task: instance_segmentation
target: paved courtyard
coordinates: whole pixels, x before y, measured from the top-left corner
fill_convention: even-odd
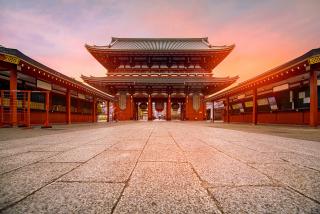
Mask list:
[[[71,131],[59,131],[38,135],[43,130],[17,130],[16,136],[8,137],[0,140],[0,212],[5,213],[320,213],[320,142],[297,139],[265,134],[212,127],[206,123],[178,122],[134,122],[75,129]],[[4,136],[3,132],[13,135],[12,129],[2,129],[0,136]],[[26,132],[33,133],[28,137],[18,137]]]

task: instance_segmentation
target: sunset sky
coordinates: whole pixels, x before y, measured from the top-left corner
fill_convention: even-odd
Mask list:
[[[253,0],[243,1],[219,0],[215,1],[193,0],[188,1],[160,0],[115,1],[107,0],[88,1],[80,0],[45,1],[23,0],[19,1],[11,0],[0,0],[0,45],[18,49],[29,56],[60,72],[80,80],[80,75],[104,76],[106,70],[84,49],[84,44],[106,45],[110,42],[111,36],[122,37],[209,37],[210,44],[217,45],[226,45],[235,44],[236,48],[213,72],[218,76],[240,76],[239,82],[279,65],[312,49],[320,47],[320,0],[275,0],[265,1]]]

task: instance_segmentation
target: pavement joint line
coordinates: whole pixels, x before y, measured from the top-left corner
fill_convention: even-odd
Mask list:
[[[204,143],[208,146],[215,149],[225,155],[235,160],[244,164],[250,168],[252,168],[256,170],[261,173],[267,177],[275,184],[279,183],[274,181],[276,181],[276,180],[272,178],[272,177],[265,173],[259,170],[253,166],[252,166],[246,162],[240,159],[234,157],[230,155],[219,149],[218,149],[210,144],[209,144],[206,142],[198,138],[200,141]]]
[[[282,160],[296,166],[303,167],[308,169],[313,170],[317,172],[320,172],[320,170],[310,167],[303,165],[290,161],[283,158],[279,158]]]
[[[143,148],[140,153],[135,163],[133,168],[130,173],[128,178],[125,182],[125,184],[121,192],[120,191],[120,196],[119,196],[111,210],[111,214],[113,214],[116,208],[122,197],[125,190],[129,185],[129,183],[131,179],[131,177],[133,173],[136,168],[140,158],[141,158],[142,155],[146,146],[147,145],[152,134],[155,128],[154,127],[153,125],[152,129],[149,129],[150,133],[143,147]]]
[[[13,157],[11,156],[19,155],[30,152],[34,152],[32,151],[27,151],[23,152],[14,154],[12,154],[5,156],[0,157],[0,160],[4,158]],[[51,151],[45,151],[48,152],[53,152]],[[7,149],[2,149],[5,150]],[[38,152],[37,150],[36,152]]]
[[[275,184],[279,184],[286,188],[286,187],[291,189],[303,196],[317,203],[318,204],[320,204],[320,202],[319,201],[308,196],[302,193],[289,185],[286,184],[274,178],[267,174],[255,167],[250,165],[243,161],[237,158],[231,156],[218,149],[204,141],[198,138],[198,139],[207,144],[207,145],[216,149],[220,152],[230,157],[231,158],[243,163],[249,167],[250,167],[256,170],[266,176]],[[295,165],[295,164],[290,163],[290,164]],[[282,164],[284,164],[283,162]]]
[[[24,167],[31,166],[29,165],[35,164],[41,162],[41,161],[46,159],[49,158],[53,157],[58,154],[53,154],[53,155],[40,159],[37,161],[21,166],[17,168],[15,168],[6,172],[2,173],[0,173],[0,177],[11,172],[18,170]],[[30,152],[25,152],[28,153]],[[53,153],[55,153],[54,151]]]
[[[215,205],[216,205],[218,210],[223,214],[224,214],[223,208],[221,204],[219,202],[209,190],[210,189],[203,184],[208,182],[203,180],[195,169],[193,165],[188,160],[185,154],[185,153],[180,146],[175,140],[170,131],[168,131],[168,132],[170,136],[173,140],[176,145],[181,151],[183,154],[183,155],[187,161],[191,169],[196,176],[200,182],[201,187],[205,189],[208,195],[213,201]]]
[[[250,148],[246,146],[245,146],[235,143],[237,141],[233,141],[221,139],[222,140],[226,141],[227,143],[235,145],[241,147],[245,148],[249,150],[255,151],[256,152],[260,152],[258,150]]]
[[[62,177],[78,168],[86,163],[92,159],[96,157],[101,154],[107,150],[109,149],[107,148],[101,152],[88,159],[87,161],[80,164],[76,166],[70,170],[55,178],[54,178],[47,182],[41,187],[35,190],[18,200],[0,209],[0,212],[2,212],[7,209],[15,205],[24,200],[35,193],[44,188],[53,183]],[[110,147],[118,143],[117,141],[117,143],[110,145]],[[60,163],[55,163],[58,164]],[[32,164],[34,164],[33,162]]]
[[[42,162],[45,163],[81,163],[79,164],[84,163],[86,162],[51,162],[43,161],[52,158],[55,156],[59,155],[65,152],[67,152],[80,147],[75,146],[67,150],[61,151],[47,151],[45,152],[50,152],[57,153],[50,156],[49,156],[39,160],[26,165],[24,165],[20,167],[16,168],[4,173],[0,173],[0,176],[2,176],[6,174],[20,169],[24,167],[30,166],[30,165]],[[31,152],[44,152],[42,151],[26,151],[28,152],[19,153],[21,154]],[[102,137],[98,139],[100,140],[104,138],[105,137]],[[85,145],[86,143],[82,144],[79,145]],[[93,141],[91,141],[86,142],[89,143]],[[62,143],[60,143],[56,145],[60,145]],[[14,156],[13,154],[12,156]]]
[[[262,184],[252,185],[248,184],[242,185],[212,185],[212,184],[208,182],[204,182],[208,185],[208,188],[225,188],[225,187],[229,188],[233,188],[250,187],[278,187],[285,188],[285,186],[280,184],[272,184],[274,185],[266,184]]]
[[[73,180],[57,180],[56,183],[100,183],[104,184],[102,183],[109,184],[125,184],[125,181],[121,182],[123,181],[89,181]]]
[[[40,163],[59,163],[64,164],[62,163],[67,164],[73,163],[82,164],[86,162],[87,161],[60,161],[62,162],[56,161],[43,161]]]
[[[320,201],[313,198],[305,194],[294,188],[289,185],[286,185],[287,189],[290,189],[295,192],[309,199],[318,204],[320,204]]]
[[[138,162],[152,163],[189,163],[186,161],[164,161],[166,160],[158,161],[153,161],[143,160]]]
[[[60,129],[61,132],[50,132],[50,130],[44,130],[36,127],[32,127],[32,130],[36,129],[37,130],[41,130],[42,132],[43,133],[37,136],[38,137],[39,137],[51,135],[66,134],[74,132],[82,131],[86,130],[90,130],[94,129],[96,130],[101,129],[112,128],[121,125],[121,126],[126,125],[130,125],[130,123],[126,122],[114,123],[110,122],[105,124],[107,124],[107,126],[99,127],[100,123],[96,124],[90,123],[81,123],[83,124],[78,123],[74,123],[70,126],[66,124],[59,124],[54,126],[53,129],[57,129],[55,127],[63,126],[67,126],[63,129]],[[19,139],[32,138],[36,136],[26,136],[28,137],[5,139],[0,139],[0,142],[4,141],[15,140]],[[29,129],[28,130],[24,130],[20,128],[11,128],[21,131],[28,131]],[[83,127],[86,129],[81,129]],[[30,145],[32,143],[31,141]]]

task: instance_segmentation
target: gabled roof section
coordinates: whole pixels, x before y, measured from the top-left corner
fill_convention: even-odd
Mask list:
[[[226,50],[233,49],[235,45],[225,46],[214,46],[210,44],[207,37],[197,38],[124,38],[112,37],[110,45],[104,46],[95,46],[85,45],[89,49],[113,50],[115,51],[117,50],[121,51],[122,50],[149,51],[181,51],[190,50],[205,51]]]
[[[65,83],[70,85],[74,87],[74,90],[77,90],[77,86],[82,91],[87,91],[92,94],[94,94],[99,97],[111,100],[115,100],[114,96],[108,94],[97,89],[87,85],[70,77],[59,72],[35,60],[26,55],[20,51],[16,49],[8,48],[1,46],[0,47],[0,56],[4,56],[4,55],[16,57],[19,61],[18,65],[22,66],[26,63],[31,66],[38,69],[43,71],[48,74],[49,74],[57,79],[63,80]]]
[[[320,48],[316,48],[311,50],[300,56],[281,65],[264,72],[254,77],[242,82],[235,86],[229,89],[206,97],[204,101],[217,100],[223,98],[227,95],[237,94],[240,91],[244,91],[252,89],[254,87],[261,87],[261,86],[273,83],[277,78],[284,78],[288,75],[292,75],[291,73],[300,71],[302,72],[306,72],[306,66],[309,65],[309,59],[315,56],[320,56]]]

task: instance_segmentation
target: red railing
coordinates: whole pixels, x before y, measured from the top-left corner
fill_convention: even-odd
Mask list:
[[[31,123],[31,109],[37,111],[45,113],[43,120],[43,127],[49,127],[49,91],[41,91],[19,90],[0,90],[0,126],[14,126],[16,125],[21,126],[30,127]]]

